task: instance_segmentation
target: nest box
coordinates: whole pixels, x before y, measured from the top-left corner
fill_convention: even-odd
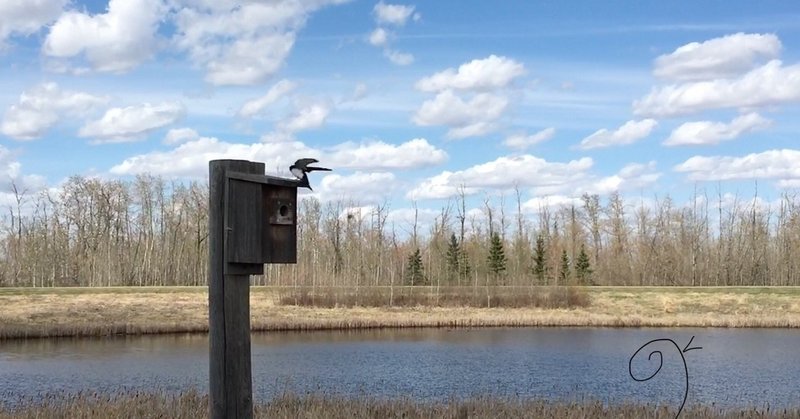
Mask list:
[[[263,274],[263,263],[297,263],[297,182],[289,179],[263,175],[232,172],[226,172],[226,185],[224,211],[225,219],[225,274]]]

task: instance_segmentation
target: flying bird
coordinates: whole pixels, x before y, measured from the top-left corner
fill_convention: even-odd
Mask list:
[[[331,171],[331,168],[308,166],[313,163],[318,163],[318,160],[311,158],[303,158],[297,160],[294,164],[289,167],[290,172],[297,178],[300,180],[300,186],[306,187],[310,190],[313,191],[309,183],[307,173],[314,171]]]

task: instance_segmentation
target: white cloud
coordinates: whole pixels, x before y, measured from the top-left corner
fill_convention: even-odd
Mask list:
[[[386,217],[387,227],[392,233],[397,235],[397,240],[406,240],[411,238],[414,232],[414,223],[417,226],[416,231],[419,236],[424,236],[430,231],[438,216],[441,215],[440,210],[416,207],[418,208],[403,208],[393,209],[389,211]]]
[[[297,110],[293,115],[278,124],[279,130],[285,132],[294,132],[318,128],[322,126],[330,113],[330,108],[327,104],[321,103],[314,103]]]
[[[299,142],[287,142],[278,147],[271,144],[258,143],[252,144],[239,144],[224,142],[216,138],[203,137],[184,143],[172,150],[164,152],[156,151],[131,157],[112,167],[110,173],[116,175],[133,175],[147,173],[164,176],[202,179],[208,176],[208,161],[216,159],[241,159],[264,162],[268,169],[277,168],[284,168],[288,174],[288,166],[299,156],[311,156],[316,152]]]
[[[110,0],[107,13],[92,16],[76,11],[70,11],[63,13],[51,28],[43,46],[43,52],[48,56],[60,58],[71,58],[83,54],[96,71],[122,72],[128,71],[153,55],[157,45],[156,38],[159,23],[162,19],[166,10],[164,4],[159,0]]]
[[[463,186],[466,193],[473,193],[483,188],[491,188],[504,189],[516,186],[526,187],[560,185],[574,183],[586,177],[586,171],[592,167],[593,163],[592,159],[587,157],[565,163],[552,162],[530,155],[511,157],[501,157],[493,161],[474,166],[464,170],[453,172],[447,171],[427,179],[415,188],[408,192],[407,196],[412,199],[428,199],[445,198],[458,195],[458,188]]]
[[[484,91],[507,87],[515,78],[525,75],[525,69],[523,65],[511,59],[501,56],[491,55],[483,59],[476,59],[461,65],[457,70],[450,68],[420,80],[414,85],[417,90],[428,92],[437,92],[450,89]]]
[[[416,234],[423,237],[431,232],[434,225],[438,223],[441,210],[429,208],[411,207],[409,208],[401,208],[390,210],[386,218],[387,223],[391,226],[392,234],[397,234],[399,239],[410,239],[414,233],[414,226],[416,223]]]
[[[758,58],[768,59],[776,58],[781,50],[781,42],[775,34],[751,34],[737,33],[713,39],[701,43],[693,42],[677,48],[674,52],[658,57],[655,61],[654,75],[660,78],[683,81],[706,80],[736,76],[748,71],[754,67]]]
[[[368,40],[371,45],[381,47],[386,46],[388,42],[388,33],[385,29],[381,28],[377,28],[369,35]]]
[[[633,103],[634,114],[643,116],[660,117],[669,117],[695,113],[710,109],[725,108],[752,108],[800,101],[800,64],[785,66],[778,60],[773,60],[762,66],[754,69],[737,79],[721,79],[670,85],[653,89],[649,94]]]
[[[304,25],[309,14],[329,4],[340,4],[343,0],[328,0],[302,1],[284,0],[238,4],[231,2],[200,2],[183,0],[183,6],[178,8],[175,19],[176,27],[175,43],[178,47],[189,52],[191,59],[198,65],[206,67],[206,81],[216,85],[252,85],[264,82],[281,68],[293,46],[297,33]]]
[[[449,89],[437,94],[435,98],[424,102],[414,116],[413,121],[418,125],[426,126],[435,125],[445,125],[451,128],[447,135],[451,138],[464,138],[469,136],[480,135],[487,133],[494,129],[493,123],[502,116],[508,105],[508,99],[502,96],[488,93],[481,93],[474,95],[467,103]]]
[[[768,211],[775,213],[780,211],[781,199],[777,199],[768,201],[759,196],[745,197],[730,193],[725,193],[720,196],[709,200],[710,207],[717,211],[712,211],[711,216],[715,218],[719,223],[719,216],[714,217],[715,213],[720,209],[731,211],[748,211],[754,209],[758,212],[764,213]],[[701,202],[705,199],[697,199]]]
[[[45,188],[46,186],[46,181],[44,177],[37,175],[24,175],[22,172],[22,165],[15,158],[16,156],[11,151],[0,145],[0,205],[5,205],[15,203],[14,191],[12,187],[12,182],[16,187],[18,192],[30,195]]]
[[[507,137],[504,142],[504,145],[513,149],[524,150],[532,146],[548,140],[554,136],[556,131],[554,127],[549,127],[530,135],[524,134],[514,134]]]
[[[654,184],[661,177],[661,173],[656,172],[656,162],[652,161],[646,164],[636,163],[629,164],[624,167],[616,174],[598,179],[589,183],[586,188],[580,187],[576,190],[576,196],[586,193],[603,195],[607,195],[613,192],[641,189],[646,188]]]
[[[539,196],[560,196],[579,197],[585,193],[592,194],[607,195],[616,191],[639,190],[649,187],[657,182],[662,174],[656,171],[656,161],[651,161],[645,164],[639,163],[631,163],[625,166],[616,173],[612,175],[599,177],[588,173],[572,180],[540,186],[535,186],[531,192]]]
[[[390,40],[395,37],[392,32],[384,28],[379,26],[371,32],[367,38],[367,42],[374,46],[383,48],[383,55],[395,65],[406,66],[414,63],[414,56],[410,53],[402,52],[390,47]],[[373,12],[377,25],[385,24],[397,26],[403,26],[412,15],[414,20],[418,20],[420,17],[419,13],[414,13],[414,6],[396,5],[386,4],[381,1],[374,6]]]
[[[107,110],[101,119],[89,122],[81,128],[78,135],[82,137],[94,137],[98,143],[109,142],[123,142],[133,140],[149,132],[172,124],[184,115],[185,110],[182,104],[175,102],[165,102],[155,105],[147,103],[140,105],[121,108],[112,108]]]
[[[562,195],[549,195],[545,196],[540,196],[534,197],[522,203],[522,208],[523,212],[531,214],[538,214],[545,209],[551,210],[566,207],[574,206],[579,207],[582,205],[582,201],[580,197],[570,197]]]
[[[725,156],[693,156],[673,169],[678,172],[688,173],[689,179],[700,181],[713,181],[743,179],[781,179],[785,181],[800,178],[800,166],[796,163],[800,161],[800,151],[791,149],[776,149],[762,152],[749,154],[741,157]]]
[[[264,143],[272,143],[274,144],[287,142],[296,141],[295,136],[290,132],[280,130],[276,130],[265,134],[260,137],[260,141]]]
[[[601,129],[583,139],[578,147],[583,150],[613,146],[631,144],[648,136],[657,125],[657,121],[650,119],[646,119],[640,121],[630,120],[614,131],[610,131],[606,129]]]
[[[43,83],[21,94],[18,103],[11,106],[5,113],[0,131],[5,135],[20,140],[29,140],[39,138],[65,115],[83,115],[98,106],[108,102],[108,98],[96,96],[87,93],[61,90],[56,83]]]
[[[270,143],[241,144],[224,142],[216,138],[203,137],[181,144],[173,150],[163,152],[159,151],[133,156],[110,168],[111,175],[131,175],[145,173],[175,177],[197,178],[201,179],[207,176],[209,159],[241,159],[264,162],[268,171],[275,170],[289,177],[288,166],[299,157],[316,157],[321,161],[321,165],[337,170],[341,168],[380,171],[399,169],[411,169],[439,164],[447,160],[447,154],[431,145],[424,139],[414,139],[397,145],[384,143],[379,141],[359,144],[351,142],[343,143],[327,149],[317,149],[309,147],[298,141],[285,141],[278,147]]]
[[[239,117],[249,118],[262,112],[267,107],[273,104],[288,94],[296,88],[296,83],[284,79],[273,85],[264,96],[250,100],[244,103],[238,112]]]
[[[171,145],[179,144],[188,141],[192,141],[197,139],[200,137],[196,130],[189,128],[179,128],[177,129],[170,129],[166,135],[163,141],[164,144]]]
[[[486,121],[478,121],[464,126],[454,127],[449,130],[446,137],[453,139],[459,139],[480,136],[490,133],[496,129],[496,125],[492,122]]]
[[[389,172],[359,172],[349,175],[331,174],[324,177],[320,183],[320,194],[323,200],[330,199],[357,197],[360,203],[376,203],[384,201],[398,185],[395,175]]]
[[[26,35],[30,35],[36,33],[44,26],[57,18],[67,3],[67,0],[5,0],[0,3],[0,50],[2,50],[6,39],[13,34]]]
[[[424,102],[414,115],[413,120],[417,125],[444,125],[450,128],[447,134],[449,138],[463,138],[484,135],[495,130],[497,121],[508,107],[509,101],[506,95],[497,91],[505,88],[516,78],[525,73],[524,66],[508,58],[492,55],[484,59],[477,59],[461,65],[457,70],[450,68],[419,80],[415,85],[416,90],[437,93],[435,97]],[[467,92],[466,96],[458,95],[455,91]]]
[[[382,1],[375,5],[373,11],[376,21],[380,24],[388,24],[402,27],[413,14],[415,6],[384,4]]]
[[[458,183],[454,182],[453,177],[454,173],[450,171],[445,171],[439,174],[422,181],[418,186],[409,191],[405,196],[409,199],[415,200],[422,199],[442,199],[457,196],[462,192],[466,195],[471,195],[476,193],[481,189],[473,186],[468,187],[463,183]]]
[[[671,135],[662,143],[667,146],[690,145],[712,145],[737,138],[742,134],[766,128],[771,125],[771,121],[763,117],[756,113],[750,113],[736,117],[728,124],[718,122],[702,121],[684,123],[672,131]]]
[[[261,83],[279,70],[292,48],[294,41],[294,35],[284,34],[282,35],[264,36],[258,39],[241,39],[228,46],[217,58],[208,62],[206,66],[208,72],[205,80],[214,85],[249,85]],[[253,54],[253,51],[263,51],[263,53]]]
[[[325,153],[325,159],[338,167],[342,167],[363,170],[398,169],[407,169],[438,165],[447,160],[447,154],[429,143],[426,139],[418,138],[397,145],[376,141],[358,144],[351,142],[346,142],[333,147]]]
[[[795,178],[797,179],[780,179],[776,184],[777,187],[783,189],[800,189],[800,178]]]
[[[412,54],[389,49],[385,49],[384,54],[391,62],[397,65],[404,66],[412,64],[414,62],[414,58]]]
[[[58,122],[59,116],[55,111],[45,111],[12,105],[5,113],[2,125],[2,133],[18,140],[31,140],[41,137],[45,131]]]

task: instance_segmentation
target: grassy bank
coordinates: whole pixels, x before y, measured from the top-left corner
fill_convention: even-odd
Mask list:
[[[409,399],[389,400],[367,399],[355,399],[318,395],[299,396],[288,394],[270,402],[254,406],[255,418],[262,418],[424,418],[618,418],[623,419],[662,418],[675,418],[676,407],[657,406],[642,404],[629,404],[605,406],[600,402],[562,402],[484,397],[438,403],[417,402]],[[135,394],[108,396],[86,395],[54,397],[26,404],[12,411],[0,406],[0,419],[55,418],[161,418],[190,419],[207,417],[208,397],[195,392],[189,392],[180,395],[172,396],[160,394]],[[681,418],[737,418],[748,417],[771,418],[800,418],[800,409],[773,411],[750,409],[728,411],[710,407],[695,406],[684,408]]]
[[[488,308],[464,306],[322,307],[289,304],[295,291],[264,287],[253,287],[251,291],[251,322],[254,330],[305,330],[398,327],[564,326],[743,327],[800,327],[800,287],[733,287],[709,288],[635,287],[587,287],[588,305],[567,308],[521,307]],[[168,288],[92,288],[0,289],[0,338],[191,332],[207,332],[207,289],[203,287],[172,287]],[[412,290],[396,289],[396,295],[411,292],[433,295],[429,287]],[[498,289],[496,295],[521,290]]]

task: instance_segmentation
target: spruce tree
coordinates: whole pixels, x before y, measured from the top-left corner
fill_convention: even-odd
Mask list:
[[[579,254],[575,263],[576,276],[579,284],[584,285],[589,285],[591,282],[591,277],[592,271],[589,260],[588,256],[585,251],[585,247],[582,243]]]
[[[459,264],[459,275],[464,281],[465,286],[468,283],[471,272],[471,265],[469,260],[469,256],[467,252],[465,247],[462,242],[460,247]]]
[[[417,248],[414,253],[411,254],[408,259],[407,276],[407,283],[410,285],[425,285],[426,281],[424,273],[424,268],[419,248]]]
[[[454,232],[451,236],[448,246],[446,255],[448,279],[451,282],[455,282],[455,279],[457,279],[459,274],[459,261],[461,254],[459,243]]]
[[[560,285],[566,285],[570,278],[570,261],[566,249],[562,249],[561,264],[559,274],[559,281]]]
[[[496,279],[501,273],[506,272],[506,266],[507,260],[504,251],[502,241],[498,233],[494,233],[491,240],[488,260],[489,270],[493,273]]]
[[[532,269],[535,279],[539,285],[545,285],[548,271],[547,266],[547,262],[545,245],[543,236],[539,234],[536,241],[536,246],[534,250],[533,261],[534,263]]]

